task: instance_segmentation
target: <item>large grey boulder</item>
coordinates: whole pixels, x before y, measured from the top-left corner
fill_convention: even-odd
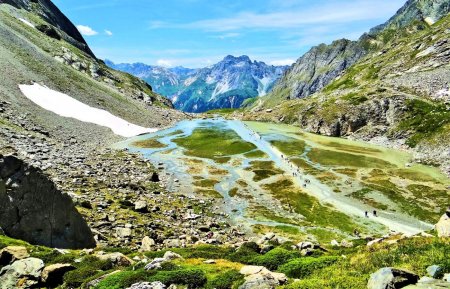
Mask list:
[[[3,267],[0,271],[0,289],[32,288],[34,286],[38,284],[40,277],[42,271],[44,267],[44,263],[42,260],[35,258],[27,258],[22,260],[19,260],[10,265]]]
[[[371,275],[368,284],[368,289],[395,289],[402,288],[408,285],[415,284],[419,281],[419,276],[413,273],[406,271],[393,268],[387,267],[379,270]]]
[[[95,247],[95,242],[91,231],[86,222],[76,209],[69,195],[65,194],[58,190],[53,182],[39,169],[28,165],[13,155],[6,156],[0,155],[0,226],[8,236],[27,241],[33,244],[51,247],[78,249]]]

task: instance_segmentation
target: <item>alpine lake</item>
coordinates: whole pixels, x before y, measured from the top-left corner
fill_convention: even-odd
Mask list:
[[[412,156],[406,152],[340,138],[331,138],[303,132],[295,126],[212,118],[181,121],[169,129],[128,139],[115,145],[116,149],[126,149],[131,152],[140,154],[165,172],[169,191],[180,191],[192,198],[214,198],[217,210],[223,212],[230,222],[249,232],[260,233],[272,232],[296,240],[308,235],[325,242],[335,239],[354,237],[355,230],[363,234],[382,234],[392,231],[411,234],[430,228],[446,210],[450,196],[450,180],[436,168],[418,164],[410,164]]]

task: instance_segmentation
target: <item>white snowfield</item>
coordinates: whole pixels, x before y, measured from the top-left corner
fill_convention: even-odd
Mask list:
[[[145,133],[155,132],[159,129],[153,128],[145,128],[128,122],[104,110],[91,107],[67,95],[50,89],[35,83],[32,85],[19,85],[20,89],[25,96],[33,102],[43,108],[64,117],[70,117],[81,121],[98,125],[109,128],[116,134],[125,137],[130,137]]]

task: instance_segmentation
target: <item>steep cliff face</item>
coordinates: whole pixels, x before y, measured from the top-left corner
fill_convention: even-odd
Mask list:
[[[276,97],[284,99],[288,99],[303,98],[315,93],[323,88],[338,76],[346,69],[352,65],[367,53],[360,42],[342,39],[335,41],[329,45],[324,44],[314,47],[297,61],[292,68],[287,71],[274,89],[273,94],[268,97]]]
[[[52,247],[78,249],[95,247],[95,242],[92,234],[86,222],[75,208],[70,196],[59,191],[55,186],[39,169],[29,166],[15,156],[10,155],[4,156],[0,155],[0,226],[8,236],[21,239],[34,244]]]
[[[392,17],[385,23],[371,29],[370,34],[375,35],[383,30],[390,29],[396,29],[404,27],[408,25],[412,22],[416,20],[422,21],[426,21],[430,24],[434,23],[443,17],[447,15],[450,11],[450,2],[447,0],[408,0],[402,8]]]
[[[49,24],[59,29],[60,31],[60,36],[66,41],[70,43],[91,56],[95,58],[94,54],[89,47],[80,33],[70,20],[49,0],[38,0],[34,1],[24,0],[0,0],[0,3],[8,4],[12,6],[20,9],[24,9],[41,17]]]

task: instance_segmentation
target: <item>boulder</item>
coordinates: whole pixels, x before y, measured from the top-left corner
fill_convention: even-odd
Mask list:
[[[152,182],[160,182],[160,180],[159,176],[157,172],[153,172],[151,179]]]
[[[10,246],[6,247],[0,251],[0,266],[3,266],[8,265],[18,260],[24,259],[29,257],[29,255],[26,248],[22,246]]]
[[[146,236],[142,239],[140,251],[143,252],[148,252],[153,250],[156,244],[154,240],[147,236]]]
[[[415,284],[419,281],[419,276],[413,273],[406,271],[393,268],[387,267],[379,270],[371,275],[368,284],[368,289],[383,289],[402,288],[408,285]]]
[[[49,178],[39,169],[28,165],[13,155],[6,156],[0,155],[0,187],[4,186],[6,190],[0,189],[0,225],[8,236],[24,240],[33,244],[51,247],[77,249],[90,248],[96,246],[92,233],[86,222],[76,208],[70,196],[61,192]]]
[[[30,288],[34,287],[38,284],[41,273],[44,267],[44,263],[42,260],[35,258],[28,258],[16,261],[10,265],[3,267],[0,271],[0,289]]]
[[[287,282],[287,278],[285,274],[281,273],[277,273],[269,271],[268,269],[262,266],[252,266],[248,265],[241,268],[240,273],[245,276],[245,282],[238,288],[241,289],[272,289]]]
[[[441,217],[439,221],[435,226],[436,232],[437,230],[438,237],[449,238],[450,236],[450,209],[447,209],[447,212]]]
[[[169,251],[165,252],[165,253],[163,257],[165,260],[170,261],[178,259],[182,259],[181,255],[178,254],[170,251]]]
[[[41,280],[43,284],[47,287],[53,288],[63,284],[63,280],[64,274],[77,268],[75,268],[75,267],[70,264],[51,264],[53,265],[46,266],[43,270],[41,274]]]
[[[129,266],[133,264],[133,261],[129,258],[123,254],[119,252],[114,252],[116,253],[102,254],[98,254],[95,256],[101,260],[109,260],[116,266]]]
[[[450,288],[450,283],[443,280],[439,280],[428,277],[422,277],[417,284],[407,286],[402,288],[403,289],[439,289]]]
[[[166,289],[166,286],[162,283],[158,281],[150,283],[148,282],[136,283],[126,289]]]
[[[118,238],[120,238],[124,239],[128,238],[132,236],[132,232],[131,228],[126,228],[118,227],[120,228],[116,228],[116,234]]]
[[[133,209],[137,212],[146,213],[148,212],[147,202],[143,200],[139,200],[141,201],[138,201],[134,204],[135,208]]]
[[[442,267],[438,265],[434,265],[427,267],[426,271],[427,271],[428,276],[435,279],[441,278],[443,275],[444,271],[443,267]]]

